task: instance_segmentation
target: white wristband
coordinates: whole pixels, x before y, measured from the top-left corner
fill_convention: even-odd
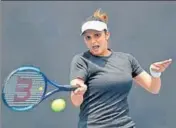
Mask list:
[[[150,66],[150,73],[153,77],[158,78],[161,76],[161,72],[157,72],[152,70]]]

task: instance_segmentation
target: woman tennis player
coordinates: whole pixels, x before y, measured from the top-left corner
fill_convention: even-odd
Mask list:
[[[108,15],[99,9],[91,15],[82,26],[81,30],[85,43],[88,48],[88,50],[82,53],[78,54],[73,57],[71,65],[70,74],[71,85],[78,87],[74,92],[71,92],[71,100],[74,106],[80,106],[80,110],[78,128],[135,128],[135,124],[129,115],[129,108],[127,100],[128,95],[131,88],[133,80],[139,85],[151,93],[158,94],[161,86],[161,81],[160,76],[171,63],[173,61],[170,59],[154,63],[150,65],[150,75],[143,69],[135,58],[135,57],[130,54],[121,52],[116,52],[108,47],[108,41],[110,37],[110,33],[107,26],[108,20]]]

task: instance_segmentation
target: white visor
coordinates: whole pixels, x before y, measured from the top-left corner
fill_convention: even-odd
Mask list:
[[[107,30],[107,24],[103,22],[99,21],[88,21],[82,25],[81,31],[81,35],[87,30],[93,30],[100,31]]]

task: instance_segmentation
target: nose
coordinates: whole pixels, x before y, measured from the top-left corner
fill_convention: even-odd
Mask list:
[[[97,42],[98,41],[94,38],[91,39],[91,44],[96,44]]]

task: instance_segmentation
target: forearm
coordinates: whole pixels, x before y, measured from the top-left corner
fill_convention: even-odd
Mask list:
[[[144,71],[136,77],[134,78],[137,83],[148,91],[154,94],[158,94],[160,90],[161,85],[161,81],[160,77],[154,77],[146,72],[147,71]]]
[[[156,78],[151,76],[151,84],[149,88],[150,91],[154,94],[158,94],[160,90],[161,86],[161,81],[160,77]]]
[[[148,91],[154,94],[158,94],[160,90],[161,86],[161,78],[160,78],[162,71],[163,73],[165,69],[171,64],[172,60],[173,59],[168,59],[170,60],[167,60],[159,62],[153,63],[150,67],[150,74],[145,71],[143,71],[135,77],[134,78],[135,82],[137,82],[137,83]]]
[[[71,100],[74,106],[78,107],[82,104],[83,100],[83,95],[77,95],[72,92],[71,93]]]

